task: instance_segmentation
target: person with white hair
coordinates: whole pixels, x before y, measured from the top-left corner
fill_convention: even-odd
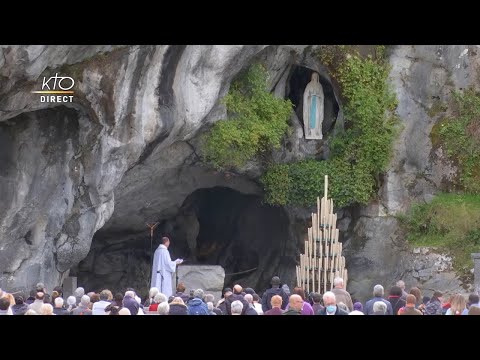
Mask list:
[[[148,311],[157,311],[158,307],[159,304],[163,302],[167,302],[168,299],[167,299],[166,295],[165,295],[161,293],[157,293],[154,297],[154,298],[151,305],[149,306]]]
[[[242,301],[236,300],[232,302],[231,307],[231,315],[242,315],[243,305]]]
[[[373,305],[373,315],[386,315],[387,309],[387,305],[382,301],[376,301]]]
[[[337,276],[334,280],[334,287],[331,291],[335,294],[337,303],[344,303],[347,307],[349,312],[353,310],[353,303],[351,297],[351,296],[344,288],[344,282],[343,278]]]
[[[206,302],[208,307],[208,302],[212,302],[212,304],[215,304],[214,299],[214,295],[212,294],[206,294],[204,298],[205,304]],[[219,310],[221,309],[215,307],[215,305],[213,305],[213,309],[212,310],[215,314],[216,315],[223,315],[222,310]]]
[[[48,303],[44,303],[41,308],[40,313],[42,315],[54,315],[53,311],[53,307],[52,305]]]
[[[157,310],[158,315],[169,315],[170,308],[170,304],[169,306],[168,302],[163,302],[159,304]]]
[[[135,296],[135,292],[131,290],[127,290],[125,294],[123,300],[123,307],[129,308],[131,315],[137,315],[138,312],[140,307],[138,302],[136,301]]]
[[[74,315],[92,315],[92,311],[89,309],[90,301],[90,297],[87,295],[83,295],[81,298],[80,303],[72,312],[71,314]]]
[[[151,287],[149,291],[149,297],[145,303],[144,302],[144,307],[147,308],[149,308],[151,304],[153,304],[155,296],[159,293],[159,289],[155,287]]]
[[[69,315],[69,313],[66,308],[65,310],[64,303],[64,302],[63,298],[59,297],[58,297],[54,300],[55,308],[54,306],[53,313],[56,315]]]
[[[78,288],[74,291],[74,295],[76,299],[76,305],[79,305],[81,301],[82,296],[86,295],[85,294],[85,291],[83,287],[76,287]]]
[[[23,315],[37,315],[39,314],[32,309],[30,309]]]
[[[343,311],[338,305],[337,307],[336,297],[334,293],[330,291],[328,291],[324,293],[323,297],[324,309],[320,310],[319,315],[348,315],[348,311],[347,313],[344,309]]]
[[[106,315],[105,308],[111,304],[108,300],[110,294],[106,290],[102,290],[99,295],[100,299],[100,301],[95,302],[92,307],[92,315]]]
[[[248,307],[246,311],[245,310],[245,315],[258,315],[258,314],[255,309],[253,303],[253,296],[250,294],[246,294],[244,297],[248,304]]]
[[[378,284],[374,286],[373,295],[374,297],[366,303],[364,311],[365,315],[373,315],[374,310],[373,309],[373,305],[376,301],[380,301],[384,302],[387,306],[387,310],[386,315],[393,315],[393,310],[391,304],[388,300],[383,299],[384,293],[384,289],[382,285]]]
[[[131,315],[131,313],[129,309],[124,307],[120,309],[118,313],[118,315]]]
[[[194,292],[194,298],[189,301],[187,305],[188,315],[207,315],[209,314],[207,305],[203,302],[204,293],[202,289],[196,289]]]
[[[69,296],[67,299],[67,311],[68,311],[70,315],[71,313],[76,307],[76,300],[75,296]]]

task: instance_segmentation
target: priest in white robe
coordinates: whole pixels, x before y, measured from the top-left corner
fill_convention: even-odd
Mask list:
[[[170,242],[169,238],[163,236],[162,242],[156,250],[154,254],[153,266],[152,267],[151,287],[157,287],[161,293],[165,295],[169,298],[173,293],[172,284],[172,280],[173,274],[176,270],[176,265],[181,263],[184,261],[181,259],[177,259],[174,261],[172,261],[168,249]]]

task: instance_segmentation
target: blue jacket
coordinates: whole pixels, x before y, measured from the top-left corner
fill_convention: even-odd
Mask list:
[[[202,300],[198,298],[194,298],[188,302],[188,315],[209,315],[208,307]]]

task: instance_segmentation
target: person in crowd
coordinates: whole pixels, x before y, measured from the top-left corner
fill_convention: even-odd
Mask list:
[[[306,300],[304,289],[300,287],[295,287],[293,291],[293,294],[296,294],[302,297],[303,302],[302,306],[301,315],[314,315],[314,312],[312,307],[310,303],[307,301]],[[288,305],[286,309],[287,311],[288,309]]]
[[[60,296],[58,292],[54,290],[55,291],[52,291],[51,305],[52,303],[53,307],[55,303],[55,299]]]
[[[374,297],[366,303],[364,311],[365,315],[372,315],[373,313],[373,304],[377,301],[382,301],[386,303],[387,307],[387,315],[393,315],[393,311],[391,303],[383,298],[384,294],[384,289],[382,285],[378,284],[374,286],[373,295]]]
[[[312,304],[313,311],[315,315],[319,315],[319,312],[325,308],[321,305],[322,298],[320,294],[318,293],[313,293],[312,296],[313,306]]]
[[[428,303],[426,304],[425,309],[424,315],[442,315],[442,304],[443,296],[442,292],[438,291],[434,291],[433,295]]]
[[[480,307],[475,305],[471,305],[468,311],[468,315],[480,315]]]
[[[166,301],[159,304],[157,310],[158,315],[169,315],[170,307],[170,305]]]
[[[14,315],[13,311],[13,307],[15,304],[16,303],[13,294],[4,292],[3,295],[4,298],[7,298],[10,304],[9,308],[8,309],[8,315]]]
[[[412,294],[408,294],[406,298],[406,303],[405,307],[401,308],[398,313],[398,315],[423,315],[423,313],[414,307],[416,307],[417,300],[416,297]]]
[[[330,291],[327,291],[323,296],[323,302],[325,307],[320,313],[320,315],[348,315],[348,313],[338,307],[336,301],[336,297],[334,293]]]
[[[393,286],[390,290],[388,300],[391,304],[394,316],[395,315],[397,315],[400,308],[404,307],[406,305],[406,301],[402,298],[403,293],[401,288],[397,286]]]
[[[105,310],[106,315],[119,315],[119,312],[122,307],[117,305],[113,303],[112,303],[106,307]]]
[[[450,310],[452,300],[454,295],[451,295],[446,302],[442,303],[442,315],[445,315],[448,310],[449,308]]]
[[[179,282],[176,288],[176,294],[173,296],[177,297],[181,297],[184,303],[187,303],[189,300],[189,296],[186,292],[186,288],[184,283],[183,282]]]
[[[387,309],[387,305],[382,301],[376,301],[373,305],[373,315],[386,315]]]
[[[469,295],[469,298],[467,303],[467,307],[468,309],[472,306],[476,306],[480,307],[480,302],[479,295],[473,293]]]
[[[353,303],[351,297],[351,296],[344,288],[344,282],[343,278],[337,276],[334,280],[334,289],[331,291],[335,294],[337,303],[343,302],[343,303],[347,305],[348,309],[348,313],[349,312],[353,310]]]
[[[290,294],[288,308],[282,315],[301,315],[301,313],[304,301],[302,297],[300,295],[296,294],[292,294],[291,296]]]
[[[92,310],[89,309],[90,301],[90,299],[88,295],[83,295],[81,298],[80,303],[74,310],[73,308],[71,315],[92,315]]]
[[[225,302],[227,298],[233,294],[232,289],[227,287],[227,288],[224,289],[222,295],[222,299],[219,300],[216,307],[221,311],[223,315],[227,315],[226,302]]]
[[[12,310],[14,315],[24,315],[28,309],[28,304],[24,303],[23,297],[20,295],[15,295],[15,305],[12,306]]]
[[[123,307],[129,308],[131,315],[137,315],[140,307],[139,304],[135,298],[135,292],[131,290],[127,290],[125,294],[123,300]]]
[[[282,297],[282,310],[285,310],[288,304],[289,300],[289,296],[284,289],[280,287],[281,283],[279,276],[274,276],[271,280],[271,288],[265,291],[262,297],[262,309],[264,313],[271,309],[271,299],[274,295],[278,295]]]
[[[93,303],[92,310],[92,315],[106,315],[105,308],[112,303],[108,302],[109,294],[107,290],[102,290],[99,295],[99,301]]]
[[[194,292],[194,298],[188,302],[187,307],[188,311],[188,315],[208,315],[208,309],[207,305],[203,302],[204,293],[202,289],[196,289]]]
[[[243,305],[242,310],[242,315],[245,315],[247,310],[249,306],[247,302],[241,294],[243,289],[239,284],[236,284],[233,288],[233,294],[229,296],[226,300],[226,308],[227,314],[231,315],[231,310],[230,308],[232,303],[237,300],[242,302]]]
[[[364,315],[363,310],[363,306],[360,302],[356,302],[353,304],[353,308],[354,310],[347,315]]]
[[[66,308],[64,306],[64,302],[63,298],[62,298],[58,296],[58,297],[55,298],[55,302],[53,310],[53,313],[56,315],[68,315],[70,314]]]
[[[69,314],[72,314],[72,312],[76,307],[76,297],[74,296],[69,296],[67,299],[67,312],[68,310]]]
[[[119,315],[132,315],[129,309],[125,307],[121,307],[123,308],[119,309],[118,314]],[[135,300],[134,298],[131,299]]]
[[[38,314],[40,314],[41,307],[43,304],[44,297],[44,293],[42,292],[37,292],[35,297],[35,301],[31,304],[29,305],[29,309],[35,310],[34,311]]]
[[[206,294],[204,299],[208,306],[208,302],[212,302],[212,304],[215,304],[214,299],[214,295],[212,294]],[[214,306],[212,310],[216,315],[223,315],[222,311]]]
[[[47,294],[47,292],[45,287],[43,283],[40,282],[36,284],[36,292],[41,292],[45,294]]]
[[[214,307],[213,303],[211,302],[206,302],[208,310],[208,315],[216,315],[214,316],[218,315],[213,311]]]
[[[188,310],[186,305],[181,297],[175,297],[169,305],[170,305],[169,315],[188,315]]]
[[[231,311],[231,315],[242,315],[244,305],[243,302],[239,301],[240,300],[236,300],[232,302],[230,307]]]
[[[0,315],[10,315],[9,310],[10,306],[10,302],[9,299],[5,297],[1,297],[0,300]]]
[[[32,304],[35,300],[36,292],[35,290],[31,290],[29,296],[25,301],[26,304],[28,305]]]
[[[124,298],[123,294],[119,293],[116,293],[113,299],[112,304],[113,304],[119,307],[119,308],[123,307],[123,298]]]
[[[151,311],[157,311],[158,307],[159,304],[163,302],[167,302],[167,296],[161,293],[157,293],[154,298],[153,301],[153,303],[149,306],[148,310]]]
[[[76,299],[76,305],[79,305],[81,301],[81,298],[85,295],[85,291],[83,287],[76,287],[78,288],[74,291],[74,295]]]
[[[158,288],[154,287],[151,287],[149,291],[149,297],[144,304],[145,309],[146,308],[149,308],[152,303],[153,305],[155,294],[156,296],[159,292]]]
[[[53,311],[53,307],[52,305],[48,303],[44,303],[41,307],[40,314],[43,315],[55,315]]]
[[[401,298],[406,302],[406,298],[408,294],[405,289],[406,289],[406,286],[404,281],[402,280],[398,280],[396,284],[396,286],[400,288],[402,292],[402,294]]]
[[[245,294],[251,294],[253,296],[255,294],[255,290],[252,288],[249,287],[244,289]]]
[[[461,294],[454,294],[451,300],[451,306],[447,311],[445,315],[468,315],[468,311],[466,308],[466,301],[465,297]]]
[[[281,307],[282,303],[282,297],[278,295],[274,295],[271,299],[271,309],[264,313],[264,315],[282,315],[284,311]]]
[[[27,315],[40,315],[32,309],[30,309],[24,314]]]
[[[58,296],[63,298],[63,290],[62,286],[57,286],[53,288],[53,291],[55,291],[58,293]],[[53,292],[52,293],[52,299],[53,297]]]
[[[256,311],[258,315],[262,315],[264,314],[262,306],[260,302],[261,301],[259,295],[255,293],[255,294],[251,295],[253,296],[253,304]]]
[[[417,287],[412,287],[410,290],[410,294],[414,295],[415,296],[417,301],[416,305],[416,309],[422,312],[422,314],[423,314],[425,310],[425,306],[422,302],[422,297],[421,290]]]
[[[100,297],[99,294],[95,293],[94,292],[90,299],[90,305],[89,307],[92,311],[93,309],[94,304],[100,301]]]
[[[245,315],[258,315],[258,314],[255,309],[253,303],[253,297],[251,294],[247,293],[244,297],[244,298],[248,304],[248,307],[245,313]]]

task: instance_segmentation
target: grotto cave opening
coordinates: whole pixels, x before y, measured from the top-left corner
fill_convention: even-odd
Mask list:
[[[311,80],[313,70],[303,66],[295,65],[291,71],[287,89],[288,98],[292,101],[296,115],[303,125],[303,98],[305,89],[307,85]],[[321,73],[319,73],[319,80],[324,92],[324,119],[322,125],[322,130],[323,134],[327,134],[333,129],[339,110],[339,106],[334,94],[334,90],[330,81]]]
[[[289,219],[284,209],[263,204],[261,196],[242,193],[230,188],[217,186],[210,188],[202,188],[194,191],[186,198],[175,216],[167,219],[159,219],[153,238],[153,251],[158,245],[162,236],[168,235],[171,239],[170,252],[172,259],[183,258],[188,265],[220,265],[226,270],[225,287],[238,283],[246,287],[252,287],[261,292],[268,288],[271,277],[277,275],[286,278],[288,273],[294,273],[295,255],[288,243],[290,238],[290,228]],[[99,231],[94,237],[90,253],[73,272],[78,278],[78,283],[91,290],[99,291],[103,288],[123,292],[127,286],[135,288],[143,296],[148,292],[151,263],[150,236],[146,230],[144,234],[122,234]]]

